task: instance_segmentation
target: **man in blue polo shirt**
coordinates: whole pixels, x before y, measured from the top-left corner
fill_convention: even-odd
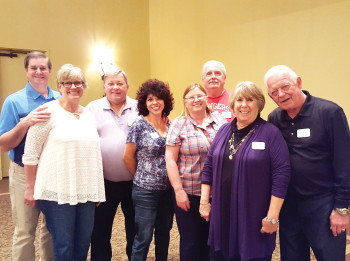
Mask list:
[[[49,87],[48,82],[51,72],[51,63],[48,57],[44,54],[40,52],[32,52],[26,56],[24,62],[25,70],[28,81],[25,88],[7,97],[3,105],[0,118],[0,147],[1,151],[7,151],[11,160],[9,172],[10,193],[12,208],[12,215],[15,228],[13,239],[12,256],[12,260],[17,261],[34,261],[35,257],[34,238],[40,212],[37,208],[32,208],[24,204],[25,183],[25,178],[22,157],[24,150],[26,134],[29,127],[39,122],[47,121],[50,117],[50,113],[44,108],[38,109],[37,107],[45,103],[59,98],[60,94]],[[45,221],[41,227],[40,253],[42,261],[50,260],[54,260],[51,237],[46,228]]]
[[[280,129],[289,147],[292,172],[289,190],[280,214],[280,233],[281,261],[310,260],[310,246],[318,260],[345,261],[346,231],[349,224],[348,208],[350,203],[350,135],[347,119],[341,107],[330,101],[311,96],[309,92],[302,90],[302,82],[300,77],[288,67],[283,65],[278,65],[270,69],[265,76],[265,82],[267,86],[269,95],[279,107],[270,114],[268,120]]]

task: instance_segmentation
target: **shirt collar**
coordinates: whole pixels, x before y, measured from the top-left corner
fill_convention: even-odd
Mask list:
[[[40,96],[44,97],[43,95],[39,93],[30,85],[29,80],[26,85],[26,88],[28,95],[34,99],[36,99],[40,97]],[[49,100],[54,98],[54,95],[52,89],[48,86],[47,85],[48,91],[48,95],[46,99]]]
[[[308,91],[304,90],[303,89],[303,93],[307,96],[305,101],[300,111],[294,119],[300,117],[306,117],[311,116],[313,108],[314,103],[312,97]],[[287,111],[283,110],[282,113],[282,117],[287,120],[290,119],[291,119],[288,114]]]
[[[132,107],[132,102],[131,97],[130,99],[127,95],[126,97],[125,106],[124,105],[123,111],[127,109],[131,109]],[[104,100],[103,109],[108,110],[112,110],[112,109],[111,105],[106,96],[105,95]]]
[[[216,118],[214,114],[213,116],[213,113],[209,113],[209,119],[206,126],[207,126],[213,123],[218,123]],[[188,115],[188,117],[191,123],[195,126],[199,128],[203,128],[202,126],[197,123],[195,123],[197,122],[193,119]]]

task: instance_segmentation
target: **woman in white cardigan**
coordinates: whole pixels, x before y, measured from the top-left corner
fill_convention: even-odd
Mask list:
[[[49,121],[36,124],[30,128],[28,132],[23,160],[25,170],[27,187],[25,194],[25,204],[33,207],[38,206],[45,216],[48,229],[52,236],[55,257],[56,261],[64,260],[85,261],[87,257],[94,220],[95,204],[105,200],[101,154],[98,134],[95,127],[93,114],[78,104],[87,86],[84,74],[81,69],[67,63],[58,71],[57,80],[57,87],[62,96],[60,99],[45,104],[51,114]]]

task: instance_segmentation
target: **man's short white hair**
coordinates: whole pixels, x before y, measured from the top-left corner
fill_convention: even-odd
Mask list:
[[[215,60],[209,60],[211,61],[207,61],[203,66],[202,71],[202,75],[203,75],[206,68],[206,67],[211,66],[216,66],[220,67],[221,70],[224,74],[226,77],[226,69],[223,63]]]
[[[264,77],[265,84],[267,87],[267,82],[270,77],[276,74],[287,73],[293,81],[297,81],[295,80],[299,77],[297,75],[292,69],[285,65],[277,65],[275,66],[274,66],[267,71]]]

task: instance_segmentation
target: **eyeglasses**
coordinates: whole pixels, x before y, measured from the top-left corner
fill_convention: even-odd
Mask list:
[[[75,84],[73,85],[77,88],[81,88],[84,87],[84,82],[82,81],[79,81],[75,82],[60,82],[60,84],[61,84],[66,88],[71,88],[73,84]]]
[[[292,86],[288,85],[285,85],[285,86],[278,88],[268,93],[272,96],[275,97],[279,94],[279,90],[281,90],[283,92],[287,92],[290,88]]]
[[[196,100],[194,99],[202,100],[206,98],[208,96],[204,95],[197,95],[193,96],[185,98],[184,99],[189,101],[192,102]]]

